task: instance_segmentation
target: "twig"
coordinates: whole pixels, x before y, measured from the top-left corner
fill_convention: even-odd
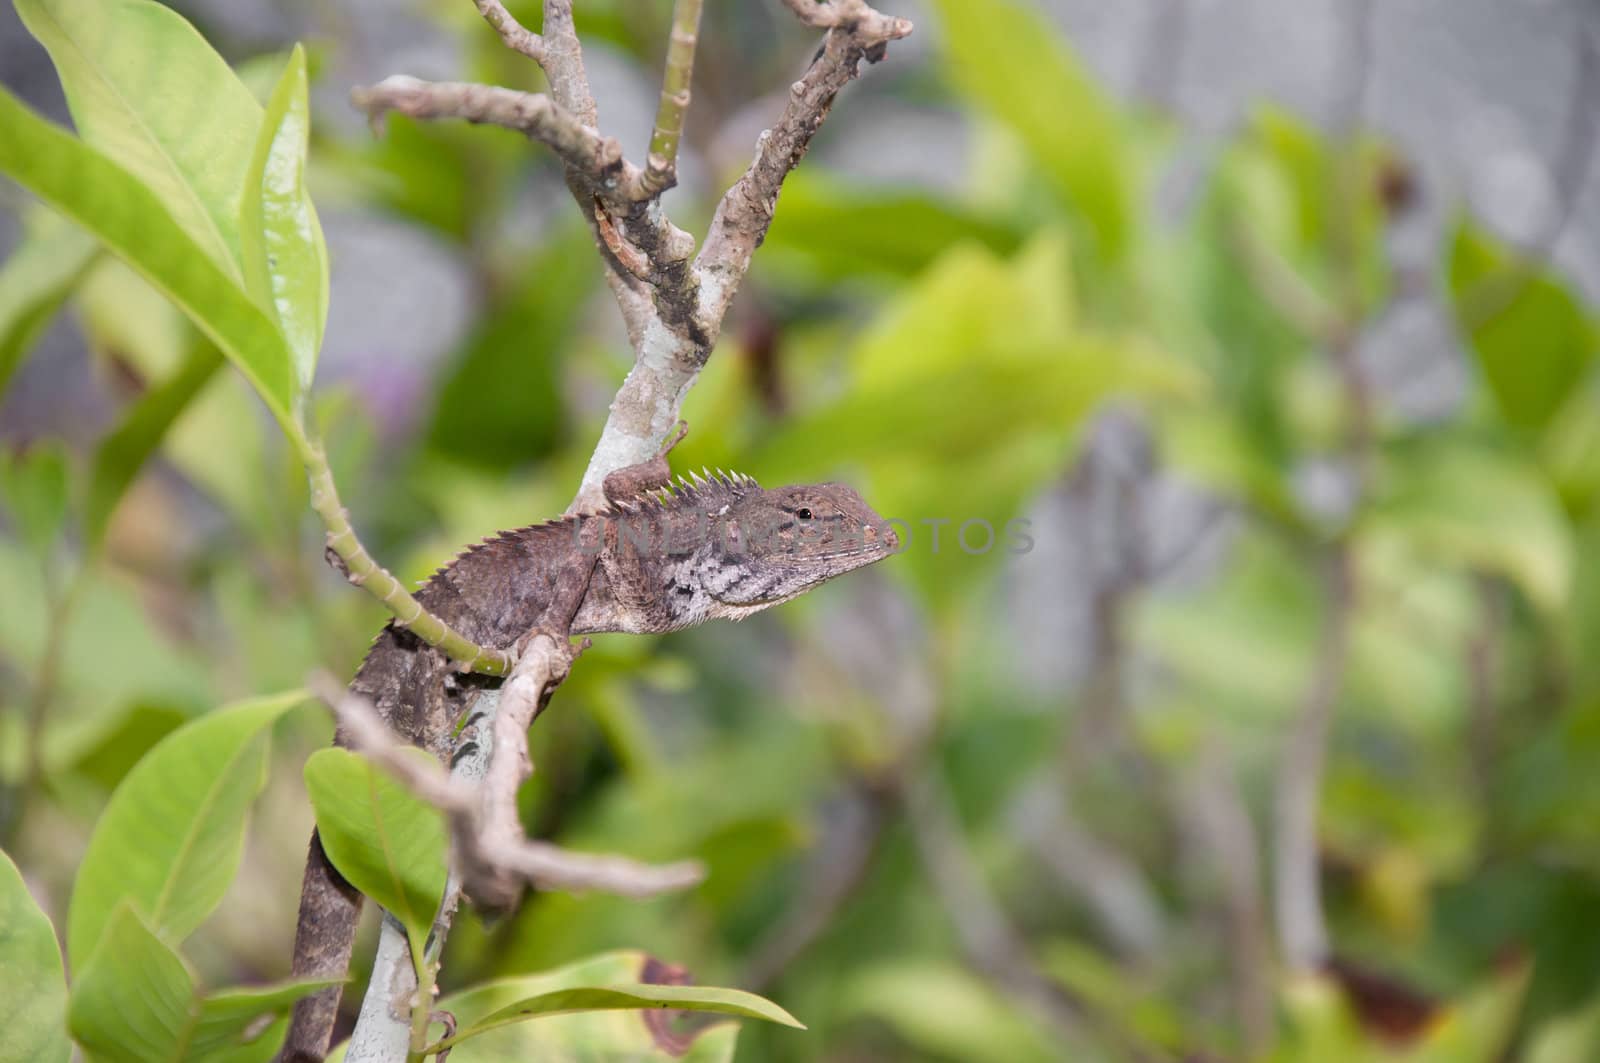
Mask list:
[[[676,184],[676,161],[687,110],[691,99],[691,79],[703,0],[675,0],[672,24],[659,105],[648,153],[642,189],[644,199],[654,197]]]
[[[418,119],[457,118],[479,124],[492,124],[517,131],[550,147],[569,166],[607,193],[637,198],[644,175],[624,157],[620,143],[597,132],[543,94],[527,93],[495,86],[457,82],[430,82],[404,75],[394,75],[370,87],[353,90],[352,101],[374,121],[390,110]]]
[[[707,333],[714,336],[754,251],[766,234],[784,178],[799,164],[839,91],[858,74],[861,62],[875,62],[882,58],[889,42],[908,36],[913,27],[909,20],[881,15],[858,0],[821,4],[808,0],[787,0],[790,7],[810,25],[829,28],[822,50],[805,74],[791,86],[788,101],[778,123],[762,134],[751,166],[721,199],[693,269],[702,295],[696,318]]]
[[[486,22],[493,27],[507,47],[543,65],[545,56],[544,40],[538,34],[528,30],[515,19],[499,0],[474,0],[475,6]]]
[[[393,614],[398,625],[406,628],[424,642],[441,650],[469,670],[496,676],[507,675],[512,663],[507,654],[472,642],[422,606],[393,575],[375,561],[360,541],[339,499],[330,466],[320,445],[307,445],[305,454],[310,486],[310,504],[326,527],[329,558],[351,583],[365,590],[385,605]]]

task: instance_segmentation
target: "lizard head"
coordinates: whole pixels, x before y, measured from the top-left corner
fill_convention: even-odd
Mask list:
[[[854,490],[842,484],[828,483],[764,489],[758,487],[738,493],[725,507],[710,514],[717,559],[725,568],[719,577],[704,581],[709,596],[723,607],[719,612],[736,617],[792,598],[824,582],[887,557],[899,549],[899,539],[892,525],[877,514]]]

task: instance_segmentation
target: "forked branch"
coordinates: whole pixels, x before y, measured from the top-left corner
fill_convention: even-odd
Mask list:
[[[509,907],[525,883],[544,889],[605,892],[632,897],[648,897],[689,887],[701,881],[705,871],[694,861],[655,866],[612,855],[578,853],[526,838],[516,813],[516,792],[528,775],[526,723],[564,678],[574,653],[570,644],[564,652],[550,635],[538,635],[519,661],[501,692],[501,706],[493,725],[495,746],[489,775],[481,787],[457,781],[436,763],[408,754],[412,748],[390,729],[369,702],[325,676],[313,679],[313,687],[349,734],[352,747],[392,775],[419,798],[443,812],[450,822],[453,859],[458,863],[467,897],[493,908]]]

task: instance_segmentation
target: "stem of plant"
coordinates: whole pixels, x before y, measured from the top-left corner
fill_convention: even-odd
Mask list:
[[[451,628],[443,621],[426,610],[393,575],[376,562],[360,541],[339,498],[325,452],[319,443],[311,442],[304,451],[310,487],[310,504],[326,528],[328,549],[340,559],[351,583],[365,590],[385,605],[400,624],[426,643],[439,649],[472,671],[494,676],[506,676],[513,662],[506,653],[480,646]]]
[[[659,104],[647,160],[642,189],[653,197],[676,183],[676,160],[687,110],[690,102],[692,73],[703,0],[675,0],[672,25]]]

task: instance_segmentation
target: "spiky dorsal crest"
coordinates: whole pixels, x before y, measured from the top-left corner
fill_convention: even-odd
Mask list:
[[[755,478],[739,473],[730,473],[720,469],[714,471],[704,468],[698,474],[692,471],[686,476],[682,475],[666,486],[643,496],[642,505],[652,505],[659,510],[672,511],[688,506],[713,505],[738,498],[753,489],[760,489]]]

